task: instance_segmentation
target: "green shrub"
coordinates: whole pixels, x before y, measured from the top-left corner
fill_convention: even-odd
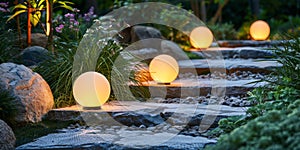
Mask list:
[[[250,22],[244,22],[240,28],[238,30],[237,34],[237,38],[240,40],[247,40],[251,39],[250,35],[250,31],[248,30],[250,30],[250,26],[252,22],[248,21]]]
[[[298,100],[289,106],[295,108],[292,110],[283,111],[273,110],[268,112],[263,116],[258,117],[255,119],[250,121],[245,125],[235,129],[229,134],[221,135],[218,143],[214,146],[207,147],[207,149],[212,149],[216,150],[220,149],[224,150],[229,149],[254,149],[252,150],[261,149],[300,149],[300,142],[299,144],[300,137],[300,123],[299,125],[300,117],[300,100]]]
[[[237,32],[234,28],[233,24],[229,23],[221,23],[223,24],[208,25],[208,26],[211,30],[212,31],[214,36],[216,40],[236,40],[237,38]]]
[[[295,37],[299,37],[300,35],[300,18],[298,17],[287,16],[287,21],[284,21],[272,19],[270,20],[271,34],[271,39],[274,40],[278,40],[286,38],[288,39],[292,39],[294,37],[288,36],[283,37],[284,33],[287,33],[294,36]]]

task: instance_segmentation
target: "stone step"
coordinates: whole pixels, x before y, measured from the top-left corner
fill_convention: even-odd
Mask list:
[[[255,83],[259,80],[255,79],[247,80],[241,80],[233,81],[221,79],[215,79],[211,80],[207,79],[201,79],[197,80],[189,79],[184,79],[182,80],[176,80],[169,85],[164,85],[158,84],[153,81],[148,82],[144,82],[142,86],[138,86],[132,85],[130,86],[131,90],[131,91],[136,90],[137,90],[142,87],[148,89],[151,96],[151,97],[174,98],[180,98],[191,97],[202,96],[213,95],[212,90],[216,93],[224,93],[221,95],[226,96],[231,96],[246,95],[247,93],[255,88],[263,86],[267,84],[266,82],[261,82]]]
[[[186,116],[191,116],[204,115],[209,112],[216,116],[224,117],[225,116],[234,116],[245,115],[245,111],[247,107],[232,107],[224,105],[208,104],[210,105],[196,104],[178,104],[174,103],[168,104],[151,102],[151,100],[146,102],[132,101],[112,101],[107,103],[100,109],[91,110],[87,110],[80,106],[76,105],[69,107],[54,109],[50,110],[44,119],[48,120],[63,121],[77,121],[82,120],[83,115],[86,114],[96,113],[103,120],[105,120],[113,118],[117,120],[120,118],[127,118],[127,122],[123,122],[124,124],[133,125],[135,121],[135,118],[131,120],[129,119],[134,117],[143,119],[144,118],[150,122],[149,120],[154,119],[162,121],[164,116],[168,116],[175,112],[180,113],[182,118]],[[181,111],[177,108],[184,108],[184,111]],[[150,126],[150,123],[143,125]],[[155,124],[152,120],[152,125]],[[160,121],[156,124],[161,123]]]
[[[270,58],[274,57],[274,50],[266,49],[262,48],[248,47],[239,47],[235,48],[221,47],[219,48],[215,47],[213,48],[209,48],[205,50],[197,51],[193,49],[191,49],[191,52],[203,58],[208,59],[228,59],[232,58],[249,59],[266,58]]]
[[[184,104],[165,104],[149,102],[127,101],[112,101],[102,106],[102,109],[96,110],[85,110],[79,106],[74,106],[66,108],[54,109],[49,112],[46,118],[52,120],[61,121],[78,119],[79,116],[85,121],[88,126],[78,126],[74,128],[67,128],[58,130],[58,133],[53,133],[37,139],[33,142],[19,146],[17,149],[158,149],[202,149],[207,144],[217,143],[215,139],[209,139],[196,134],[204,131],[210,127],[207,126],[216,126],[216,123],[222,118],[230,116],[236,116],[245,115],[246,107],[232,107],[221,105],[206,105]],[[181,133],[186,127],[189,128],[189,133]],[[116,124],[111,122],[120,122]],[[129,124],[124,123],[129,121]]]
[[[71,149],[91,149],[95,150],[99,149],[112,150],[159,150],[184,150],[182,149],[197,150],[202,149],[208,144],[212,144],[216,143],[216,140],[203,137],[197,137],[181,135],[175,135],[171,133],[151,133],[144,131],[125,131],[117,133],[119,135],[107,134],[101,134],[101,131],[89,130],[86,129],[78,131],[69,133],[55,133],[42,137],[38,139],[34,142],[23,145],[16,148],[17,150],[46,149],[52,150]],[[129,137],[125,135],[126,138],[123,138],[124,134],[130,134],[131,136]],[[165,140],[170,137],[173,136],[171,139]],[[160,143],[159,141],[166,141]]]
[[[289,41],[283,40],[274,40],[270,41],[270,40],[261,41],[245,40],[219,40],[221,41],[216,41],[218,42],[214,45],[218,45],[220,47],[243,47],[247,46],[256,47],[269,47],[280,46]]]
[[[197,72],[197,74],[204,74],[216,71],[224,72],[229,73],[233,73],[237,71],[249,71],[255,73],[269,73],[273,70],[277,68],[282,66],[282,64],[281,64],[276,61],[270,60],[250,59],[194,59],[192,60],[186,60],[178,61],[178,62],[180,69],[180,73]]]

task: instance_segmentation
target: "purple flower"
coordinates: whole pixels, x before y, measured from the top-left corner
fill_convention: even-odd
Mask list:
[[[66,18],[74,18],[75,15],[70,13],[68,13],[64,15]]]
[[[78,26],[79,24],[79,22],[75,20],[74,23],[75,26]]]
[[[61,33],[62,31],[62,29],[58,27],[55,28],[56,32]]]
[[[9,3],[8,2],[4,3],[6,2],[0,2],[0,12],[9,12],[11,11],[7,8]]]
[[[0,7],[0,12],[8,12],[7,9]]]
[[[56,32],[61,33],[62,33],[62,28],[63,30],[64,26],[65,25],[61,24],[59,26],[55,28]]]
[[[94,14],[94,7],[92,6],[89,10],[89,12],[84,14],[84,16],[83,17],[86,22],[92,21],[90,20],[97,17],[98,16]]]
[[[7,8],[9,3],[8,2],[4,3],[6,2],[0,2],[0,6],[3,7]]]
[[[76,21],[74,18],[70,18],[70,20],[68,20],[72,23]]]
[[[88,14],[84,14],[84,17],[83,17],[86,22],[89,22],[91,19]]]

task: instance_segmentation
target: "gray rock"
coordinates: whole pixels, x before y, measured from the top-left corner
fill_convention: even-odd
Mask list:
[[[132,26],[131,33],[131,43],[133,43],[140,40],[152,38],[156,38],[163,39],[163,37],[160,31],[152,27],[142,26],[134,26],[133,28]]]
[[[124,125],[129,126],[133,126],[137,127],[146,126],[144,127],[154,126],[159,124],[165,121],[163,119],[158,113],[157,115],[143,114],[136,113],[132,112],[125,112],[121,113],[115,112],[117,113],[112,113],[112,115],[113,119],[123,124]]]
[[[38,64],[44,61],[46,61],[50,59],[50,52],[44,48],[39,46],[31,46],[33,47],[28,47],[26,48],[20,53],[21,63],[25,65],[26,66],[33,66]]]
[[[0,150],[9,150],[14,149],[15,144],[16,140],[15,136],[12,130],[4,121],[0,120]]]
[[[165,39],[162,35],[160,31],[152,27],[146,26],[142,26],[138,25],[136,26],[128,27],[123,30],[117,35],[116,39],[122,43],[129,44],[131,44],[140,40],[142,40],[152,38]]]
[[[11,103],[14,103],[16,107],[17,113],[13,121],[20,123],[33,123],[41,121],[43,116],[53,107],[54,102],[52,93],[49,86],[45,80],[38,74],[34,72],[28,68],[22,65],[18,65],[11,63],[4,63],[0,65],[0,75],[1,73],[0,82],[0,88],[3,90],[8,91],[10,95],[16,99]]]
[[[34,46],[40,46],[46,48],[48,42],[48,38],[45,34],[39,33],[32,33],[31,36],[31,45]],[[27,38],[26,38],[25,34],[24,36],[22,36],[23,43],[26,43]]]

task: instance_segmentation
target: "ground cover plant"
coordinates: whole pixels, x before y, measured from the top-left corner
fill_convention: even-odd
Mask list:
[[[277,61],[283,64],[283,67],[279,68],[272,74],[264,80],[271,83],[265,87],[258,88],[249,93],[252,100],[256,102],[256,105],[247,110],[247,116],[242,118],[230,118],[219,120],[219,127],[217,131],[225,134],[221,135],[218,143],[214,146],[208,146],[207,149],[284,149],[300,149],[299,138],[299,128],[300,100],[300,71],[299,67],[300,61],[300,38],[288,36],[294,40],[292,40],[287,43],[281,48],[279,47],[274,50],[277,57]]]

